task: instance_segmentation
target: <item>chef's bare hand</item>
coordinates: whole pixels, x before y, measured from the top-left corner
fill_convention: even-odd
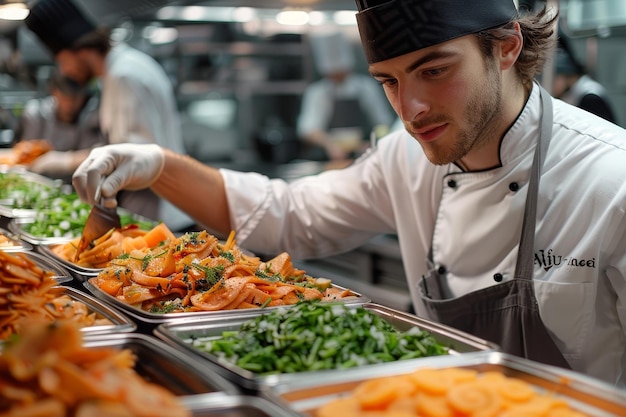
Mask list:
[[[94,148],[89,155],[79,166],[73,174],[72,183],[77,193],[82,200],[93,205],[96,191],[99,183],[104,178],[101,189],[102,198],[101,203],[107,207],[112,208],[117,206],[116,194],[121,190],[138,190],[150,187],[161,174],[164,164],[164,156],[163,149],[155,144],[137,144],[123,143]]]

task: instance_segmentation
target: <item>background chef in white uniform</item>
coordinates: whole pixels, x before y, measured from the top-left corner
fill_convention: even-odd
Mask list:
[[[107,144],[106,140],[100,128],[99,117],[99,92],[94,88],[83,86],[53,70],[47,82],[49,96],[29,100],[26,104],[20,118],[16,136],[18,141],[33,140],[46,140],[51,146],[53,150],[48,152],[34,160],[28,167],[31,171],[69,182],[74,171],[85,158],[93,147]]]
[[[366,0],[357,0],[357,20],[370,71],[383,85],[388,99],[406,126],[379,140],[376,147],[346,167],[288,182],[256,174],[214,168],[154,145],[121,144],[94,149],[72,179],[82,199],[91,199],[101,176],[107,176],[101,191],[111,206],[119,187],[149,187],[222,235],[235,229],[238,244],[255,252],[276,253],[286,250],[296,259],[323,257],[356,248],[378,234],[397,233],[413,305],[419,316],[454,324],[500,345],[505,351],[545,363],[566,367],[626,388],[626,150],[626,130],[601,118],[550,96],[534,79],[541,72],[553,45],[555,14],[545,11],[519,16],[512,0],[376,0],[371,8]],[[435,278],[434,285],[424,289],[422,277]],[[433,307],[435,303],[448,308],[448,317]],[[210,208],[197,202],[211,200]]]
[[[62,74],[82,84],[86,84],[98,77],[101,84],[100,124],[109,143],[155,143],[179,153],[185,153],[178,111],[171,82],[161,66],[150,56],[123,43],[112,45],[109,28],[97,27],[71,0],[40,0],[34,4],[25,22],[26,26],[33,31],[54,56]],[[166,201],[160,199],[149,190],[145,189],[120,194],[120,205],[134,212],[156,220],[163,220],[173,231],[184,230],[193,226],[194,222],[185,214]]]
[[[579,61],[574,54],[567,40],[561,35],[558,44],[559,46],[556,51],[555,68],[555,74],[553,82],[552,93],[554,96],[566,102],[595,114],[611,122],[616,123],[615,115],[607,92],[603,85],[589,76],[583,65]]]
[[[376,128],[386,134],[393,120],[393,114],[380,85],[369,76],[355,71],[355,53],[354,48],[347,36],[341,31],[325,31],[311,33],[311,44],[314,61],[317,69],[322,78],[309,85],[304,94],[297,123],[297,133],[307,146],[303,155],[304,159],[325,160],[342,160],[354,157],[367,146],[370,132]]]

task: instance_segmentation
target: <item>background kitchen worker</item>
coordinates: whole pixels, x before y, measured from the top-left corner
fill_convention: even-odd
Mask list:
[[[102,191],[111,205],[119,188],[149,187],[222,235],[234,228],[240,246],[265,253],[288,251],[296,259],[323,257],[354,249],[378,234],[397,233],[412,301],[418,315],[447,323],[498,343],[504,351],[572,369],[620,386],[626,386],[626,181],[626,131],[606,120],[549,96],[535,80],[554,44],[555,15],[548,11],[519,15],[512,0],[379,0],[373,3],[358,1],[357,21],[370,72],[383,86],[389,101],[406,126],[387,135],[350,166],[287,182],[253,173],[218,170],[154,145],[116,145],[95,149],[75,173],[73,182],[83,199],[91,198],[101,176],[107,176]]]
[[[172,85],[164,70],[154,59],[124,43],[112,44],[109,28],[97,27],[69,0],[39,0],[34,5],[25,21],[26,26],[33,31],[54,56],[62,74],[85,86],[97,77],[101,83],[100,124],[109,143],[155,143],[179,153],[185,152],[178,112]],[[148,189],[120,194],[120,205],[134,212],[156,220],[162,220],[173,230],[182,230],[193,225],[193,220],[166,201],[161,200]]]
[[[80,85],[74,81],[62,75],[57,71],[53,71],[48,80],[47,84],[50,95],[45,97],[29,100],[26,104],[20,118],[16,136],[18,141],[43,139],[50,143],[53,150],[48,152],[34,160],[29,166],[30,170],[50,177],[59,178],[69,182],[74,171],[85,158],[93,147],[107,144],[106,140],[100,129],[99,116],[99,95],[95,89]]]
[[[311,34],[311,46],[316,67],[322,78],[309,85],[304,93],[297,123],[297,133],[307,146],[303,155],[304,159],[323,160],[342,160],[351,158],[358,154],[368,145],[370,132],[377,127],[386,132],[393,121],[393,114],[380,86],[370,76],[355,72],[355,52],[350,40],[342,31],[326,31]]]
[[[616,123],[615,117],[606,90],[604,86],[589,76],[583,66],[576,58],[569,44],[565,38],[561,36],[558,42],[558,47],[556,51],[555,70],[554,80],[552,90],[552,94],[556,97],[568,103],[586,110],[614,123]]]

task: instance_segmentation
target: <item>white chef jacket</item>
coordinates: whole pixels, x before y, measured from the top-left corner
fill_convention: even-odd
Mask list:
[[[326,131],[333,117],[333,103],[335,99],[357,99],[363,112],[368,118],[367,124],[372,126],[381,125],[390,126],[393,121],[393,115],[381,86],[371,77],[363,74],[353,73],[348,75],[342,83],[336,83],[327,78],[323,78],[309,85],[303,95],[301,107],[297,122],[297,134],[302,137],[316,130]]]
[[[104,74],[102,78],[102,95],[100,113],[102,130],[107,134],[110,143],[154,143],[179,153],[185,153],[180,121],[172,84],[162,67],[152,57],[125,44],[121,43],[114,46],[106,56]],[[193,220],[166,200],[160,199],[159,218],[174,230],[193,224]]]
[[[427,160],[419,144],[402,129],[380,140],[377,149],[366,154],[347,169],[329,171],[289,183],[255,174],[222,170],[226,183],[232,221],[240,246],[266,253],[288,250],[295,259],[322,257],[352,249],[379,233],[397,233],[412,299],[418,315],[428,317],[418,295],[418,281],[427,271],[427,256],[432,239],[435,262],[448,268],[449,296],[456,296],[495,284],[493,277],[497,272],[510,280],[514,272],[530,169],[540,126],[541,105],[538,87],[535,86],[521,114],[502,139],[500,153],[501,167],[481,172],[464,173],[455,165],[435,166]],[[626,385],[626,223],[626,131],[598,117],[554,98],[553,136],[543,168],[539,190],[535,244],[535,289],[541,316],[555,342],[573,369],[621,386]]]

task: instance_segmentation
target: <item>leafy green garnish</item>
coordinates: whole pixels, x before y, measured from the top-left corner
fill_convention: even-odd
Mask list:
[[[347,368],[363,365],[430,356],[444,355],[448,353],[448,348],[436,340],[430,333],[414,327],[402,333],[377,314],[361,307],[350,309],[339,303],[321,303],[317,300],[301,302],[290,308],[280,308],[243,323],[237,331],[223,332],[220,339],[206,341],[196,336],[193,343],[196,348],[213,354],[244,369],[261,374],[284,373]]]

